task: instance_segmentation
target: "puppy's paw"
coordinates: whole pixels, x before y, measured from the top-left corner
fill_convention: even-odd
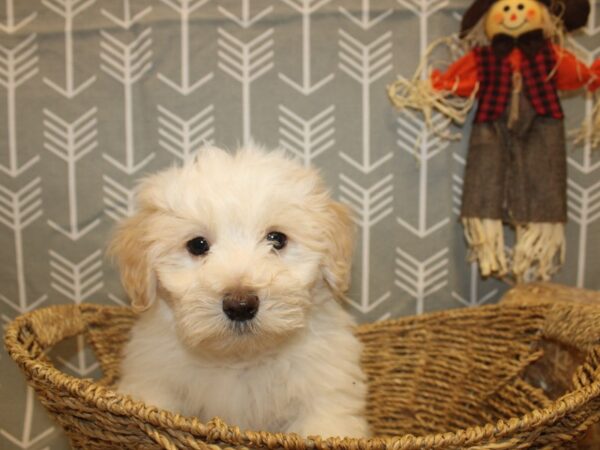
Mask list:
[[[152,406],[160,409],[178,413],[185,413],[182,409],[182,405],[177,401],[176,396],[164,389],[158,387],[156,382],[150,385],[145,385],[138,383],[133,383],[126,381],[119,381],[115,387],[115,390],[123,394],[128,395],[134,399],[134,400],[143,402],[147,406]]]

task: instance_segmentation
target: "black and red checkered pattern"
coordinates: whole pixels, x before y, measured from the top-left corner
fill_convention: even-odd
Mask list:
[[[475,122],[486,122],[496,120],[502,115],[508,105],[512,88],[512,69],[508,57],[501,58],[496,55],[490,46],[474,48],[474,51],[478,67],[478,80],[480,85],[478,95],[479,104],[475,118]],[[538,115],[560,119],[564,117],[559,101],[554,77],[548,78],[557,63],[549,42],[536,53],[533,59],[523,57],[521,65],[521,72],[523,80],[523,90]]]

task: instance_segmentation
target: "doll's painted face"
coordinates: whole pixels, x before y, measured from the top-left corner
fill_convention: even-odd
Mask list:
[[[485,21],[485,33],[490,40],[495,35],[499,33],[507,34],[516,37],[526,32],[542,28],[543,20],[542,9],[544,6],[535,0],[499,0],[492,5],[487,14]]]

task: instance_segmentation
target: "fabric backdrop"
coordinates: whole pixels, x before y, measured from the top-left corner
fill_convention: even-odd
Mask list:
[[[3,322],[36,308],[68,302],[127,303],[114,268],[104,257],[105,243],[115,222],[132,212],[132,189],[140,176],[178,162],[205,141],[232,148],[252,139],[269,147],[281,146],[322,171],[334,195],[354,208],[358,229],[353,282],[347,306],[360,322],[448,308],[473,306],[496,301],[508,286],[494,280],[481,280],[475,266],[466,262],[466,247],[457,218],[466,141],[444,142],[424,128],[420,115],[395,113],[386,98],[385,87],[398,73],[410,77],[429,43],[456,30],[467,2],[443,0],[26,0],[0,1],[0,312]],[[569,213],[567,262],[556,281],[600,289],[600,157],[585,144],[569,150]],[[58,427],[50,421],[4,349],[0,355],[0,449],[65,448],[67,444]],[[98,367],[79,339],[63,347],[55,359],[67,371],[78,376],[96,376]],[[600,3],[594,2],[588,27],[569,41],[587,63],[600,56]],[[581,93],[564,97],[568,128],[575,127],[591,109],[592,98]]]

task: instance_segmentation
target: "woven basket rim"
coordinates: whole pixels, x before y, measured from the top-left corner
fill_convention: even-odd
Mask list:
[[[270,448],[275,441],[278,445],[300,444],[307,448],[336,448],[369,449],[401,446],[413,448],[451,442],[458,445],[478,442],[481,438],[501,438],[515,432],[524,433],[535,427],[553,422],[593,398],[600,396],[600,379],[596,378],[589,385],[573,390],[554,400],[547,407],[535,409],[521,416],[448,432],[419,436],[408,434],[390,437],[353,438],[323,437],[318,436],[302,437],[294,433],[275,433],[264,431],[241,430],[217,418],[205,423],[194,417],[185,416],[148,405],[100,384],[89,378],[78,378],[58,370],[52,363],[31,358],[17,339],[19,331],[31,318],[41,314],[46,310],[76,310],[80,313],[86,307],[117,311],[130,308],[90,303],[55,305],[28,312],[16,318],[6,326],[4,339],[6,348],[11,358],[19,364],[29,378],[45,380],[92,405],[118,415],[127,416],[160,428],[188,432],[198,437],[216,440],[233,445],[245,444],[264,445],[268,442]],[[428,321],[444,316],[454,316],[469,315],[471,308],[458,308],[453,310],[438,311],[417,316],[404,317],[373,323],[358,325],[356,329],[365,332],[377,330],[391,323]],[[531,305],[511,305],[505,304],[483,305],[477,309],[506,310],[539,309],[541,313],[556,303],[541,301]],[[600,354],[600,345],[593,345],[594,350]],[[82,333],[79,332],[61,339],[67,339]]]

